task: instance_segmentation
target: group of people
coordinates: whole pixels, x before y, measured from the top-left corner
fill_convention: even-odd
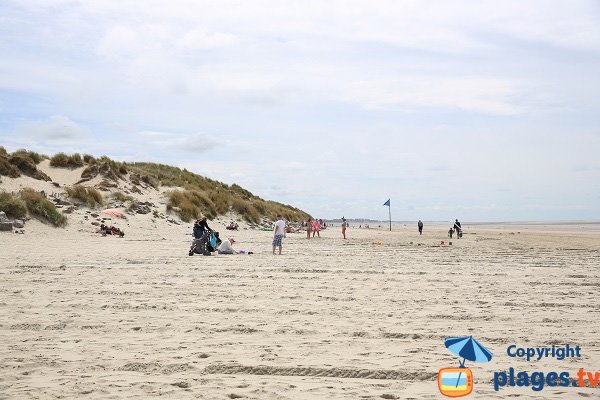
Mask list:
[[[193,253],[208,255],[216,251],[220,254],[253,254],[242,250],[235,250],[233,246],[236,242],[233,236],[223,241],[219,238],[218,232],[214,232],[208,225],[206,217],[196,219],[193,229],[193,234],[194,238],[189,253],[190,257]],[[287,233],[293,232],[287,224],[281,215],[277,215],[277,220],[274,224],[272,246],[273,254],[282,254],[283,240]],[[321,219],[314,219],[309,217],[305,223],[308,240],[316,234],[320,237],[320,230],[325,228],[328,225]],[[462,230],[461,223],[456,219],[454,225],[450,229],[448,233],[451,239],[455,233],[458,239],[462,237]],[[101,231],[107,234],[118,234],[123,237],[124,233],[117,228],[111,226],[110,229],[102,224]],[[347,239],[346,233],[350,223],[342,216],[341,230],[343,238]],[[420,219],[417,224],[419,234],[422,236],[424,225]],[[229,227],[235,226],[235,231],[239,226],[231,222],[225,229],[234,230]]]
[[[311,239],[311,231],[313,239],[315,236],[315,233],[319,238],[321,229],[326,229],[327,225],[325,221],[322,220],[324,219],[314,219],[310,216],[305,223],[304,225],[306,228],[307,235],[307,239]]]
[[[239,229],[239,225],[236,222],[232,221],[226,227],[227,230],[233,230],[237,231]]]
[[[452,239],[453,235],[453,233],[455,233],[457,238],[458,239],[462,238],[462,230],[461,223],[456,218],[454,225],[449,229],[448,234],[451,239]]]
[[[462,230],[461,223],[457,220],[459,219],[455,219],[454,225],[450,228],[448,232],[448,235],[452,240],[454,233],[458,239],[462,238]],[[419,234],[422,235],[424,225],[422,221],[420,219],[417,224],[418,228]]]
[[[219,233],[211,229],[208,225],[206,216],[198,219],[194,222],[193,233],[194,238],[191,247],[189,251],[189,255],[200,254],[207,256],[216,251],[219,254],[254,254],[251,251],[239,250],[234,249],[233,246],[236,241],[232,236],[226,240],[221,240],[219,237]],[[233,222],[225,228],[227,229],[234,223]],[[236,230],[239,225],[235,224]]]
[[[124,237],[125,233],[120,229],[116,227],[112,226],[108,226],[103,224],[100,225],[99,234],[100,232],[103,236],[112,235],[122,237]]]

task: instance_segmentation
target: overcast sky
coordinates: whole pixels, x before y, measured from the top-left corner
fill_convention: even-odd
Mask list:
[[[387,208],[381,205],[391,197],[393,218],[399,220],[523,220],[600,219],[600,1],[280,1],[114,0],[82,1],[5,0],[0,2],[0,144],[11,150],[23,147],[47,153],[62,151],[107,155],[120,160],[160,162],[179,166],[227,183],[237,183],[261,197],[299,206],[318,218],[360,217],[387,219]]]

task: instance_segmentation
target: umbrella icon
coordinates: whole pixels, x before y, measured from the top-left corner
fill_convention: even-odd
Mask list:
[[[491,352],[475,339],[471,336],[465,336],[461,337],[450,337],[445,339],[445,346],[453,353],[464,359],[460,363],[460,368],[465,368],[464,364],[466,360],[477,362],[488,362],[492,359],[493,355]],[[456,385],[458,387],[462,373],[460,371],[459,373]]]

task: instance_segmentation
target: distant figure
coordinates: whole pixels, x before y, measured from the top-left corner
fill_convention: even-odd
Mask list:
[[[282,253],[282,241],[285,236],[285,228],[286,224],[281,215],[278,215],[277,218],[278,219],[275,223],[274,228],[274,238],[272,243],[273,249],[273,253],[275,256],[276,249],[278,246],[279,250],[279,255],[283,254]]]
[[[342,221],[342,226],[341,224],[342,230],[343,238],[346,239],[346,230],[348,226],[348,224],[345,218],[343,216]]]
[[[314,239],[316,233],[319,238],[320,236],[320,226],[319,221],[315,219],[315,220],[312,221],[312,236]]]
[[[420,235],[422,235],[423,227],[423,223],[420,219],[418,222],[418,230]]]
[[[454,228],[457,238],[458,239],[462,236],[461,231],[462,230],[460,222],[457,220],[459,219],[455,219]]]
[[[449,238],[452,239],[454,230],[453,231],[453,227],[451,227],[448,232]]]
[[[307,220],[306,224],[307,238],[308,239],[310,239],[310,235],[312,230],[312,223],[313,221],[311,217],[310,216]]]
[[[236,223],[232,221],[226,227],[227,230],[236,230],[236,232],[239,228],[239,225]]]
[[[218,248],[218,254],[238,254],[238,252],[234,250],[235,249],[231,246],[235,243],[235,238],[229,238],[228,240],[224,240]]]

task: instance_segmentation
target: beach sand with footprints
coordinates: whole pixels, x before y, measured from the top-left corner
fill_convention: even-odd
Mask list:
[[[445,336],[473,335],[495,354],[491,362],[483,364],[467,363],[474,373],[475,387],[472,398],[501,399],[510,396],[555,399],[599,396],[598,388],[546,388],[540,393],[527,388],[504,388],[495,393],[491,381],[494,372],[513,368],[526,371],[571,371],[573,375],[579,367],[600,370],[600,336],[598,292],[600,285],[600,230],[597,224],[529,225],[465,225],[465,236],[448,246],[447,225],[425,226],[425,234],[419,237],[416,226],[395,226],[393,231],[351,228],[345,241],[337,227],[320,232],[322,237],[307,241],[304,234],[288,234],[282,256],[271,255],[271,233],[252,230],[236,232],[237,248],[256,252],[247,256],[188,256],[191,225],[173,225],[154,231],[147,223],[131,221],[124,238],[100,237],[87,225],[72,224],[66,229],[53,229],[31,220],[25,235],[1,234],[0,238],[0,399],[68,398],[287,399],[440,399],[436,381],[438,369],[458,366],[458,359],[443,346]],[[506,347],[510,344],[537,347],[566,344],[581,345],[581,359],[527,361],[506,356]],[[214,222],[225,237],[225,227]]]

